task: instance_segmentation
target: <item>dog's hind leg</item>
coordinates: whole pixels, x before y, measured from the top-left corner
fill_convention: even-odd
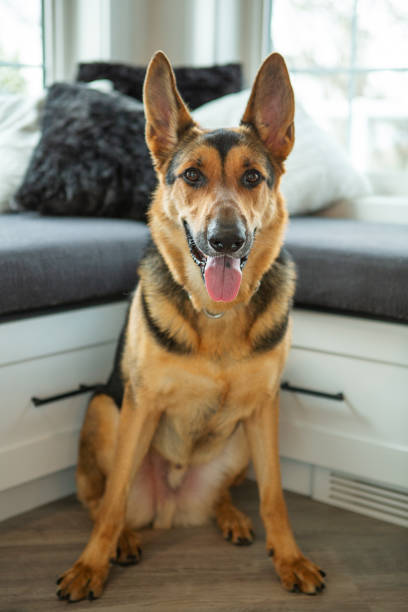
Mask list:
[[[76,473],[77,494],[79,499],[89,511],[91,518],[95,521],[100,502],[104,494],[106,478],[110,471],[112,465],[116,442],[119,413],[118,409],[112,398],[104,394],[94,396],[89,404],[81,432],[80,438],[78,463]]]
[[[117,431],[113,462],[110,472],[107,476],[104,494],[98,509],[94,527],[88,542],[82,553],[73,566],[61,575],[57,582],[58,586],[57,595],[59,599],[75,602],[85,598],[95,599],[101,595],[109,573],[109,562],[120,538],[127,526],[127,500],[131,480],[138,471],[148,452],[161,415],[160,411],[152,407],[148,393],[141,397],[137,404],[134,391],[128,382],[125,389]]]
[[[220,528],[224,538],[236,545],[248,545],[252,544],[254,537],[251,520],[246,515],[233,505],[228,485],[221,492],[215,506],[215,516],[217,523]]]
[[[77,493],[79,499],[89,511],[92,520],[96,519],[101,501],[104,495],[106,479],[112,467],[116,443],[119,418],[119,410],[113,399],[109,395],[101,394],[95,396],[90,402],[82,429],[80,439],[78,464],[76,473]],[[141,553],[140,538],[135,531],[125,526],[119,537],[116,550],[112,551],[112,560],[121,565],[126,565],[136,563],[140,560]]]
[[[243,428],[240,426],[230,438],[227,447],[228,466],[224,465],[224,473],[229,475],[224,477],[215,502],[214,511],[216,521],[225,539],[236,545],[248,545],[252,543],[254,538],[254,534],[251,520],[244,513],[234,506],[230,492],[230,487],[241,483],[245,478],[249,459],[249,455],[247,443]]]

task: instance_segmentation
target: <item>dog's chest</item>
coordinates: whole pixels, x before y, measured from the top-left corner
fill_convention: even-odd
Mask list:
[[[205,462],[220,451],[241,421],[245,419],[263,399],[267,383],[264,377],[247,365],[243,371],[232,368],[204,367],[193,371],[186,362],[186,369],[163,369],[161,378],[156,379],[157,397],[162,409],[162,415],[152,444],[163,456],[173,463],[187,464]]]
[[[162,452],[168,459],[174,462],[183,464],[192,462],[194,458],[198,460],[209,453],[229,437],[235,428],[237,421],[232,416],[228,415],[225,407],[206,401],[204,397],[202,402],[195,401],[190,403],[185,398],[185,409],[182,413],[174,412],[163,412],[154,440],[156,448]]]

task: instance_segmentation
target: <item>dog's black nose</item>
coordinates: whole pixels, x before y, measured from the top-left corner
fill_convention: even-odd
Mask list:
[[[241,221],[233,224],[220,224],[216,221],[210,223],[208,229],[207,238],[210,245],[214,250],[220,253],[233,253],[238,251],[243,245],[246,239],[246,231]]]

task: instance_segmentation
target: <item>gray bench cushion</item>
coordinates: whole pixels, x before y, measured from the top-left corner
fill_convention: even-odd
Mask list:
[[[0,215],[0,316],[12,316],[60,306],[79,305],[128,295],[137,283],[137,266],[148,239],[148,230],[144,225],[134,221],[94,218],[44,217],[31,213]],[[371,223],[348,220],[311,217],[298,217],[291,220],[285,245],[294,257],[298,270],[297,305],[359,315],[370,315],[378,318],[408,321],[408,226]]]
[[[286,241],[286,246],[294,258],[298,269],[298,281],[295,301],[299,305],[318,308],[408,322],[408,225],[384,224],[342,219],[311,217],[298,217],[291,219]]]
[[[72,305],[124,296],[133,290],[137,281],[137,265],[144,250],[149,234],[146,226],[140,222],[97,218],[43,217],[33,213],[0,215],[0,315],[13,315],[52,307]]]

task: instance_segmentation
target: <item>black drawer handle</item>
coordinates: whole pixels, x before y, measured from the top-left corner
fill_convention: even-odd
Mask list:
[[[323,397],[329,399],[337,401],[344,401],[345,397],[342,392],[336,394],[332,394],[314,390],[293,386],[288,382],[283,382],[281,385],[281,389],[288,391],[310,395],[319,397]]]
[[[88,385],[80,384],[78,389],[45,398],[32,397],[31,400],[36,407],[49,403],[62,400],[67,398],[73,396],[93,391],[100,386],[100,384]]]

